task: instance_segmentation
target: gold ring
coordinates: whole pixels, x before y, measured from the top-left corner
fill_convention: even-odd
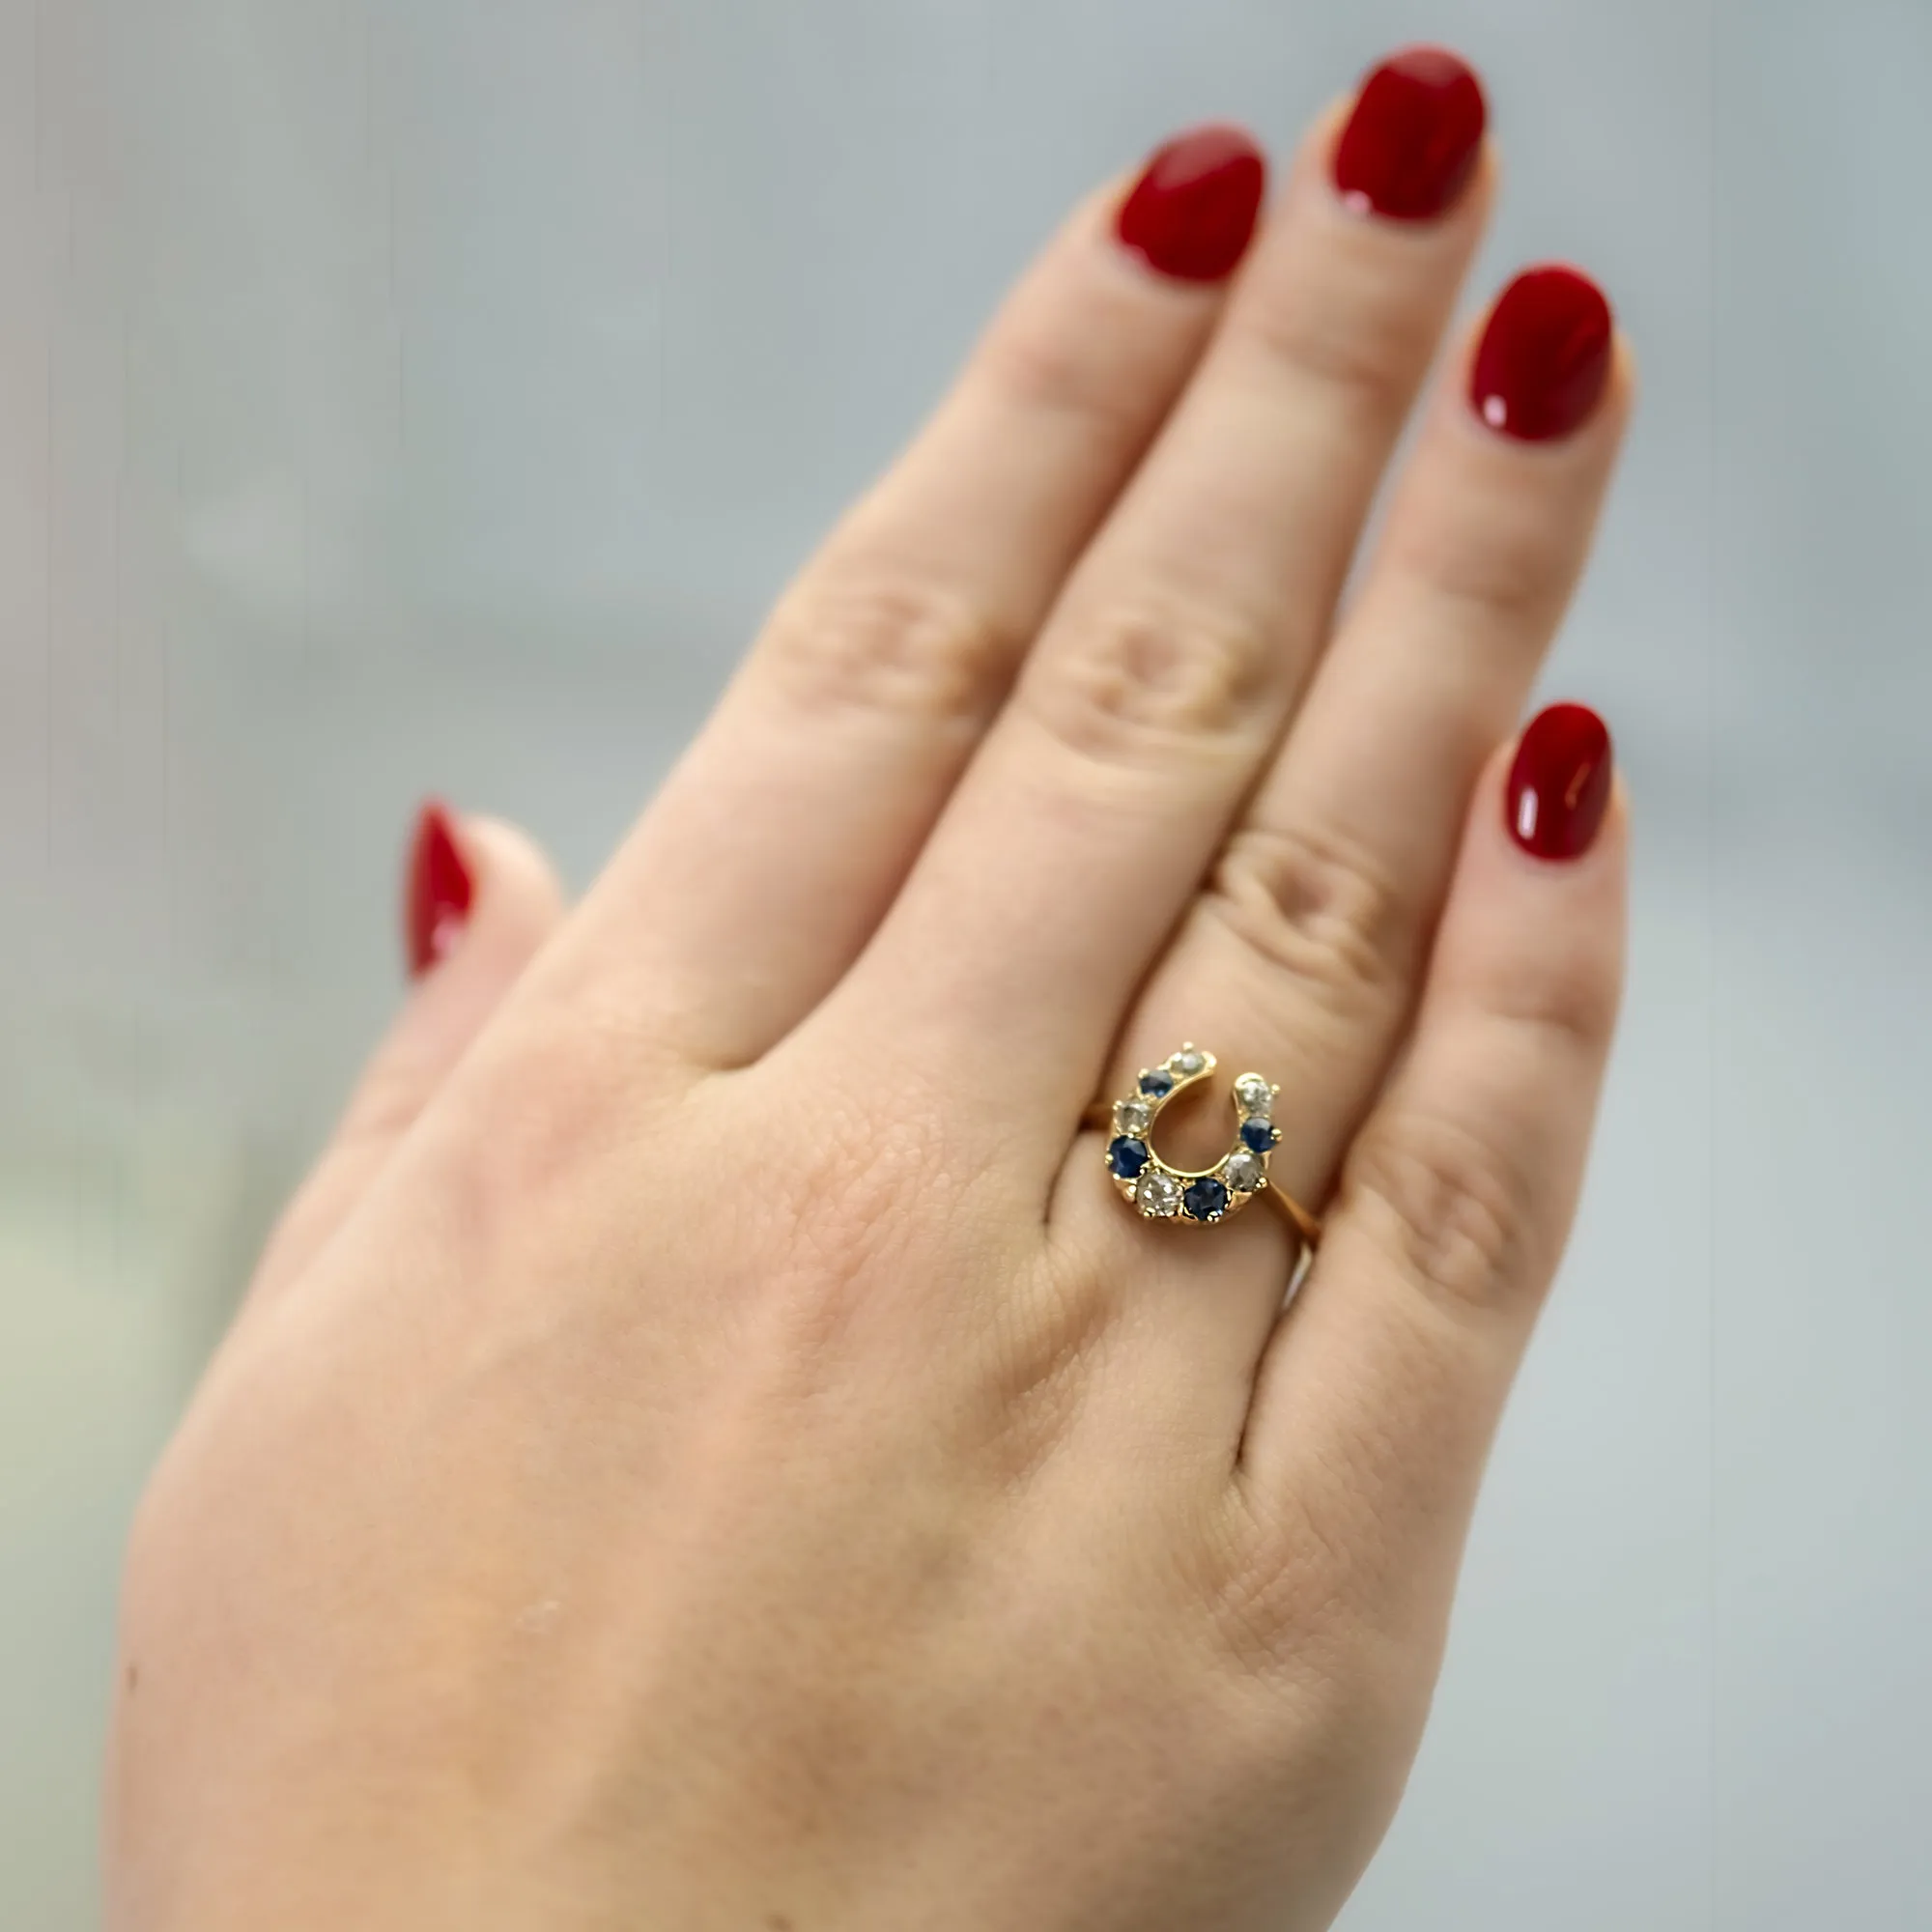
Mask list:
[[[1121,1195],[1148,1220],[1214,1225],[1238,1211],[1257,1196],[1269,1196],[1288,1218],[1304,1247],[1312,1251],[1320,1242],[1322,1224],[1268,1177],[1269,1160],[1282,1136],[1272,1118],[1279,1089],[1258,1073],[1244,1073],[1234,1083],[1233,1100],[1237,1120],[1236,1142],[1220,1160],[1203,1171],[1179,1170],[1160,1158],[1152,1144],[1152,1128],[1171,1101],[1214,1074],[1216,1056],[1188,1043],[1160,1065],[1141,1070],[1133,1094],[1091,1110],[1089,1123],[1112,1130],[1103,1150],[1106,1169]]]

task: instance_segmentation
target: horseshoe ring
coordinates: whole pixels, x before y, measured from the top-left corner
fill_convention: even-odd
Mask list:
[[[1256,1072],[1243,1073],[1234,1084],[1233,1101],[1238,1122],[1234,1145],[1220,1160],[1203,1171],[1182,1171],[1170,1165],[1153,1150],[1152,1131],[1162,1112],[1178,1096],[1211,1077],[1218,1064],[1214,1055],[1188,1043],[1160,1065],[1142,1070],[1133,1094],[1094,1109],[1090,1121],[1113,1131],[1104,1148],[1106,1169],[1122,1197],[1147,1220],[1212,1225],[1229,1218],[1260,1194],[1271,1198],[1292,1223],[1302,1244],[1311,1251],[1321,1240],[1321,1223],[1268,1179],[1268,1164],[1281,1134],[1272,1118],[1279,1089]]]

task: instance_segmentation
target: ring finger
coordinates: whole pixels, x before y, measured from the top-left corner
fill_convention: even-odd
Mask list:
[[[1122,1078],[1194,1036],[1239,1070],[1253,1066],[1281,1086],[1273,1179],[1297,1200],[1319,1208],[1406,1028],[1477,774],[1511,730],[1583,564],[1632,400],[1631,368],[1600,292],[1573,270],[1541,269],[1518,277],[1494,306],[1477,345],[1466,345],[1437,398],[1356,603],[1327,654],[1285,746],[1146,991],[1122,1041]],[[1279,1307],[1285,1274],[1286,1233],[1259,1213],[1229,1232],[1252,1287],[1250,1316],[1204,1346],[1232,1352],[1231,1399],[1244,1403],[1247,1374]],[[1085,1215],[1118,1208],[1110,1190],[1068,1187],[1070,1211]],[[1108,1238],[1159,1237],[1127,1225]]]

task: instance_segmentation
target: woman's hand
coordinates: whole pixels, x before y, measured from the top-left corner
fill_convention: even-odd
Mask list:
[[[1080,210],[1021,284],[927,430],[786,596],[714,719],[582,906],[564,918],[542,864],[502,830],[461,821],[437,864],[469,878],[395,1040],[283,1232],[144,1503],[129,1553],[108,1850],[116,1926],[148,1929],[663,1927],[694,1932],[1326,1925],[1384,1831],[1419,1736],[1482,1457],[1570,1219],[1618,993],[1624,841],[1602,727],[1572,707],[1504,746],[1584,557],[1631,389],[1602,298],[1577,275],[1539,270],[1450,351],[1347,616],[1333,615],[1372,497],[1444,329],[1492,192],[1474,81],[1445,56],[1405,56],[1317,128],[1251,246],[1263,164],[1243,136],[1197,131]],[[1264,1205],[1211,1229],[1143,1219],[1116,1189],[1083,1112],[1191,1039],[1279,1083],[1274,1179],[1329,1219],[1318,1259],[1285,1318],[1295,1237]]]

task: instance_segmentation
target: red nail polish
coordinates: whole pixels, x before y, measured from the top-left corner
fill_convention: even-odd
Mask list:
[[[409,969],[412,977],[420,977],[449,952],[469,915],[473,894],[472,874],[457,844],[448,815],[440,804],[432,800],[423,807],[418,816],[406,874],[404,923]]]
[[[1576,431],[1588,419],[1603,396],[1610,367],[1613,327],[1610,305],[1595,283],[1575,270],[1554,265],[1529,269],[1509,285],[1494,306],[1472,366],[1470,405],[1492,429],[1523,440],[1552,440]]]
[[[1437,217],[1457,201],[1474,171],[1487,122],[1487,104],[1478,76],[1461,58],[1444,48],[1418,45],[1393,55],[1368,74],[1335,150],[1332,172],[1336,188],[1350,206],[1397,220],[1421,221]]]
[[[1218,124],[1202,127],[1175,138],[1156,151],[1118,213],[1116,227],[1119,241],[1162,274],[1184,281],[1210,282],[1225,278],[1238,264],[1252,239],[1265,186],[1266,165],[1263,152],[1239,128]]]
[[[1613,766],[1611,740],[1604,721],[1587,706],[1560,702],[1542,711],[1524,730],[1506,783],[1506,808],[1510,832],[1523,851],[1544,860],[1572,860],[1582,856],[1593,843],[1610,799]]]

